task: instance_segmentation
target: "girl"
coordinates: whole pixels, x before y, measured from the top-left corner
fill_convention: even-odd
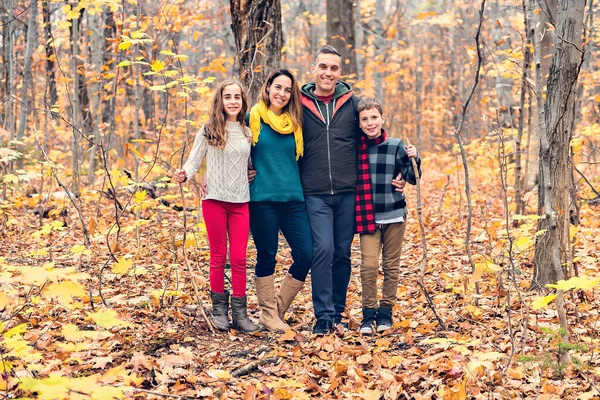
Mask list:
[[[204,156],[206,160],[206,172],[208,193],[202,203],[202,211],[207,231],[210,251],[210,283],[213,308],[212,312],[214,325],[221,330],[228,330],[230,326],[228,319],[229,292],[224,290],[224,270],[227,254],[227,238],[229,238],[232,285],[231,307],[233,327],[246,332],[254,332],[259,328],[247,317],[246,278],[246,252],[249,233],[249,216],[248,163],[250,152],[250,136],[243,119],[248,109],[246,94],[239,83],[226,79],[216,90],[209,121],[198,133],[188,159],[182,169],[176,170],[173,177],[176,182],[184,182],[196,173]]]
[[[313,253],[312,237],[301,184],[297,159],[303,155],[302,120],[302,108],[300,100],[300,93],[296,80],[288,69],[278,69],[271,73],[262,87],[258,102],[250,112],[249,123],[252,134],[252,163],[257,173],[250,187],[250,226],[257,251],[256,274],[256,292],[261,313],[258,324],[272,331],[283,331],[291,328],[283,321],[285,313],[302,287],[312,263]],[[274,276],[278,246],[278,235],[281,230],[292,250],[293,263],[284,278],[279,293],[275,293]]]

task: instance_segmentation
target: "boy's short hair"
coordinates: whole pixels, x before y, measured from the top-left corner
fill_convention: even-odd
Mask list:
[[[378,110],[381,115],[383,115],[383,108],[381,102],[376,99],[372,98],[364,98],[358,103],[357,110],[358,114],[365,110],[373,109],[374,108]]]
[[[330,45],[325,45],[316,52],[314,56],[313,61],[314,62],[320,54],[333,54],[339,56],[341,59],[341,53],[334,47]]]

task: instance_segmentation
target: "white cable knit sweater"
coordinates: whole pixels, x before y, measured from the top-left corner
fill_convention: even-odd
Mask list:
[[[204,157],[206,157],[206,170],[208,194],[206,199],[235,203],[249,202],[248,163],[251,147],[249,136],[244,134],[242,126],[237,122],[228,122],[226,128],[228,132],[228,138],[225,148],[221,150],[214,146],[209,145],[204,134],[204,127],[197,133],[193,147],[183,167],[187,177],[191,179],[198,170]]]

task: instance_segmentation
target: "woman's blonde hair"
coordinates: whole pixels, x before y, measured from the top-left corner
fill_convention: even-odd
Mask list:
[[[208,123],[204,127],[204,134],[209,144],[222,150],[226,145],[228,137],[226,127],[226,115],[224,110],[223,97],[223,92],[226,87],[232,85],[236,85],[240,88],[242,100],[242,107],[237,117],[237,121],[242,126],[242,130],[246,133],[245,124],[245,117],[248,110],[248,105],[247,96],[244,88],[241,83],[233,80],[222,81],[215,91],[212,107],[210,114]]]
[[[269,93],[268,91],[274,80],[280,76],[285,76],[291,79],[291,95],[288,104],[283,108],[283,112],[288,112],[291,118],[295,128],[302,125],[302,107],[299,87],[298,86],[297,81],[290,70],[284,68],[280,69],[277,69],[271,72],[266,81],[262,85],[260,93],[258,97],[258,101],[263,101],[268,107],[270,106]]]

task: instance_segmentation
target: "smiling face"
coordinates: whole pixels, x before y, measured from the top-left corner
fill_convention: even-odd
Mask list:
[[[269,109],[279,116],[282,113],[284,109],[289,103],[291,97],[292,91],[292,80],[288,76],[280,75],[275,78],[271,84],[267,89],[269,101]]]
[[[377,108],[373,107],[368,109],[362,110],[359,115],[359,125],[362,130],[369,139],[373,139],[379,137],[381,134],[382,126],[385,121],[385,117],[381,114]]]
[[[223,112],[225,113],[227,121],[233,122],[238,120],[238,116],[241,111],[243,102],[242,95],[241,87],[236,84],[231,84],[224,87],[222,91],[223,107]]]
[[[341,65],[341,57],[335,54],[321,53],[316,58],[311,68],[311,72],[315,81],[316,85],[314,93],[319,96],[326,96],[334,93],[336,84],[342,72]]]

